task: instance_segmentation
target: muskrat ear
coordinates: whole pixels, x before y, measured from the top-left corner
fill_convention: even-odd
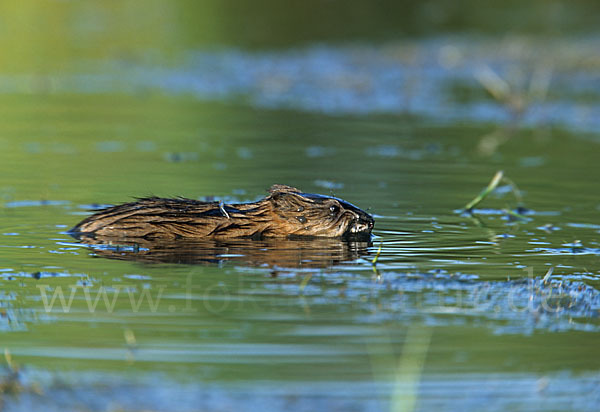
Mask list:
[[[270,189],[270,195],[268,198],[276,211],[283,212],[287,212],[297,210],[304,207],[303,203],[309,199],[304,199],[301,194],[302,192],[296,188],[284,185],[273,185]]]
[[[297,188],[286,185],[279,184],[275,184],[270,187],[269,192],[272,196],[273,195],[277,193],[302,193],[301,190],[297,189]]]

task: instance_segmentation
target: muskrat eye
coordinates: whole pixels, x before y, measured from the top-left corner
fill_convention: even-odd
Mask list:
[[[335,205],[331,205],[329,209],[332,215],[336,215],[339,211],[339,206]]]

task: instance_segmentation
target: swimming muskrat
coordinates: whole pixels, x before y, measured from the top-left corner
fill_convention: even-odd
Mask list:
[[[251,238],[308,236],[331,237],[369,236],[374,225],[374,219],[361,209],[341,199],[317,194],[304,193],[293,187],[278,184],[272,186],[267,197],[256,202],[236,204],[225,204],[221,202],[206,202],[182,198],[167,198],[150,197],[104,209],[85,219],[69,231],[75,236],[158,239],[197,238],[208,238],[221,239],[245,237]]]

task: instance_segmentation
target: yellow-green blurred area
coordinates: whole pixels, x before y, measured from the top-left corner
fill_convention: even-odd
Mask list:
[[[213,0],[184,1],[150,0],[68,1],[48,0],[8,1],[0,3],[0,26],[1,72],[67,70],[72,59],[136,59],[157,53],[163,58],[175,57],[182,50],[214,46],[226,46],[258,48],[286,47],[321,42],[376,41],[441,34],[463,33],[490,35],[520,34],[547,35],[577,35],[595,30],[600,6],[595,1],[491,1],[483,3],[472,0],[446,1],[389,1],[325,0],[292,1],[262,0],[253,1]]]

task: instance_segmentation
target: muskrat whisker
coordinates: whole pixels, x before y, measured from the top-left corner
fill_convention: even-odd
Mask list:
[[[229,219],[230,219],[230,217],[226,210],[225,211],[224,202],[222,201],[223,200],[219,201],[219,208],[223,215]]]

